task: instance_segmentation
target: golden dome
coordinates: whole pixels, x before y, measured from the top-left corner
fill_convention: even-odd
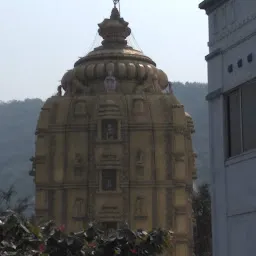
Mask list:
[[[103,38],[102,45],[96,48],[85,56],[81,58],[74,64],[74,68],[65,73],[61,81],[63,90],[67,91],[69,86],[74,80],[82,86],[86,86],[90,90],[96,92],[101,89],[95,87],[95,81],[104,80],[108,75],[112,75],[120,82],[126,79],[126,87],[123,86],[122,91],[124,93],[132,93],[137,90],[149,92],[160,92],[167,87],[168,83],[167,75],[161,70],[156,67],[156,63],[150,58],[146,56],[140,51],[136,50],[129,46],[127,44],[126,38],[131,34],[131,30],[128,26],[128,22],[121,18],[118,9],[114,7],[109,19],[105,19],[102,23],[98,24],[99,28],[99,35]],[[137,85],[146,87],[143,89],[138,89]]]

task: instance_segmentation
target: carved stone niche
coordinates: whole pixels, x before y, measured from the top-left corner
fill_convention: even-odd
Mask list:
[[[98,146],[96,150],[95,149],[96,168],[99,169],[109,168],[120,169],[121,167],[122,158],[120,157],[121,153],[122,147],[118,145],[117,147],[109,145],[106,145],[102,146]]]
[[[133,113],[136,114],[143,114],[145,111],[145,105],[143,97],[135,97],[137,98],[133,99]]]
[[[136,166],[136,176],[143,177],[144,175],[144,152],[140,149],[139,149],[136,154],[136,160],[135,164]]]
[[[105,78],[104,83],[105,91],[108,93],[114,93],[116,91],[116,87],[117,83],[116,79],[112,74],[112,72],[109,72],[109,75]]]
[[[82,101],[77,101],[74,105],[74,115],[77,116],[86,116],[87,114],[86,102]]]
[[[103,119],[101,123],[101,136],[102,140],[115,140],[119,139],[119,128],[118,121],[114,119]]]
[[[120,160],[119,158],[115,153],[109,152],[104,151],[101,156],[100,161],[100,165],[105,165],[111,163],[114,165],[120,165]]]
[[[177,153],[172,153],[172,155],[173,159],[177,162],[185,162],[185,154],[180,152],[175,152]]]
[[[85,201],[83,198],[76,198],[73,204],[72,210],[73,208],[72,217],[75,220],[84,220],[86,217],[86,211],[85,206],[86,208]]]
[[[195,153],[193,153],[191,157],[192,162],[192,166],[191,166],[193,178],[196,178],[197,172],[196,174],[197,169],[196,168],[196,164],[197,154]]]
[[[108,204],[103,204],[99,209],[99,210],[97,214],[97,219],[101,222],[115,221],[119,222],[122,218],[123,217],[122,214],[120,207],[116,204],[112,204],[106,203]]]
[[[137,196],[135,202],[135,207],[134,218],[138,220],[143,220],[147,219],[148,216],[147,213],[145,201],[145,197],[141,196]]]
[[[80,153],[76,153],[75,155],[74,162],[74,176],[78,176],[79,177],[83,175],[83,162],[82,155]]]

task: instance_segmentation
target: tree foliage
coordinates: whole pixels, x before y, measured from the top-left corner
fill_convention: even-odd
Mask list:
[[[194,251],[196,256],[211,256],[212,254],[212,238],[211,215],[211,198],[208,184],[203,184],[198,187],[198,191],[194,192],[193,199],[193,209],[195,222],[194,231]]]
[[[64,226],[57,227],[52,220],[40,226],[35,226],[33,222],[24,217],[23,213],[28,207],[32,206],[28,198],[21,199],[12,204],[13,198],[16,194],[14,186],[10,186],[8,190],[0,190],[0,256],[34,256],[38,255],[51,256],[85,256],[89,255],[100,256],[106,255],[110,256],[115,255],[125,256],[134,255],[151,256],[161,254],[163,251],[171,249],[172,232],[158,229],[148,232],[141,230],[134,232],[129,229],[127,225],[120,229],[108,233],[101,231],[96,223],[89,224],[89,229],[76,233],[72,233],[68,235],[64,233]]]
[[[31,201],[31,197],[26,196],[26,197],[15,199],[17,193],[14,187],[14,185],[11,185],[8,189],[4,190],[5,189],[0,189],[0,213],[2,213],[8,210],[12,210],[18,214],[23,215],[26,211],[27,210],[34,205]]]
[[[34,226],[28,221],[12,211],[6,211],[0,215],[0,256],[35,256],[39,255],[50,256],[106,256],[118,255],[122,256],[137,255],[153,256],[158,255],[171,248],[172,232],[165,231],[160,229],[152,231],[148,233],[142,230],[132,231],[126,227],[117,230],[111,233],[107,234],[97,228],[97,224],[91,224],[88,229],[77,233],[71,233],[68,235],[64,233],[63,227],[57,227],[52,220],[38,227]]]

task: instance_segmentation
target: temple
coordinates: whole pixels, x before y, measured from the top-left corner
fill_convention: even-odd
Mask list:
[[[191,135],[194,131],[193,121],[171,91],[167,93],[162,93],[169,85],[167,75],[156,67],[156,63],[141,52],[127,45],[127,38],[131,32],[127,22],[121,16],[115,4],[110,17],[99,24],[99,35],[103,38],[102,45],[98,47],[76,62],[73,69],[66,72],[62,79],[56,95],[46,100],[40,114],[36,130],[36,151],[33,161],[36,189],[36,219],[53,219],[59,224],[65,224],[67,231],[77,231],[90,221],[97,221],[105,229],[114,229],[127,222],[132,229],[142,228],[148,230],[159,227],[173,230],[175,234],[175,256],[192,256],[192,211],[191,198],[193,181],[196,177],[195,156],[192,146]]]

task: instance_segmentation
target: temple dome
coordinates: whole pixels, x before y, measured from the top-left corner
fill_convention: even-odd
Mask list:
[[[127,44],[126,38],[131,34],[131,30],[128,26],[128,22],[121,18],[118,9],[114,7],[109,19],[105,19],[102,23],[98,24],[99,28],[99,35],[103,38],[102,45],[96,48],[85,56],[81,58],[74,64],[74,68],[66,72],[61,80],[63,89],[66,91],[69,84],[75,79],[76,79],[86,86],[91,87],[95,86],[94,81],[104,80],[105,76],[112,75],[118,80],[129,80],[136,84],[147,83],[147,87],[154,87],[154,89],[150,88],[155,92],[160,92],[168,86],[168,77],[164,72],[156,67],[156,63],[152,59],[145,55],[140,51],[136,50],[129,46]],[[131,93],[128,89],[126,93]]]

